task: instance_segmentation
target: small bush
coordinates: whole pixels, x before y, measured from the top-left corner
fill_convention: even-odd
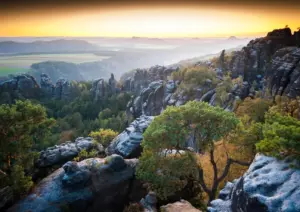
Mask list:
[[[98,131],[93,131],[88,135],[90,136],[98,142],[102,144],[104,146],[108,146],[111,141],[118,135],[118,132],[116,132],[110,129],[101,129]]]
[[[265,123],[263,126],[263,138],[256,146],[257,150],[266,154],[273,156],[281,157],[290,156],[297,157],[295,158],[300,159],[300,121],[290,116],[284,116],[278,113],[270,111],[266,114],[266,118]]]

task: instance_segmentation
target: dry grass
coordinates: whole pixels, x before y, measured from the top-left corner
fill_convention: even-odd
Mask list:
[[[67,141],[71,141],[72,140],[74,136],[72,135],[74,134],[73,130],[68,130],[61,132],[60,137],[60,143],[63,143]]]
[[[245,161],[249,162],[251,160],[252,156],[248,152],[244,151],[237,146],[233,144],[227,144],[225,145],[223,141],[220,141],[215,143],[215,150],[214,154],[218,169],[218,175],[219,177],[222,173],[227,161],[226,150],[232,158],[238,160]],[[210,162],[210,157],[208,153],[203,154],[205,155],[199,155],[198,157],[199,165],[203,168],[204,172],[204,179],[209,188],[211,188],[213,180],[213,170],[212,166]],[[231,164],[230,170],[227,176],[219,186],[219,189],[222,189],[224,187],[225,183],[229,181],[233,181],[234,179],[238,178],[244,174],[248,168],[248,167],[235,164]]]

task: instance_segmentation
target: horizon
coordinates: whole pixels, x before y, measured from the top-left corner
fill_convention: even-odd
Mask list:
[[[111,1],[100,1],[86,0],[84,3],[80,1],[71,1],[63,0],[60,2],[55,0],[49,1],[37,2],[30,0],[25,3],[17,0],[13,0],[10,2],[5,2],[2,8],[0,8],[0,18],[4,20],[0,25],[0,37],[98,37],[121,38],[139,37],[144,38],[215,38],[235,36],[235,37],[264,36],[268,32],[274,29],[283,28],[288,24],[293,32],[299,27],[300,19],[299,13],[300,11],[299,5],[288,0],[283,3],[268,1],[255,2],[245,1],[241,2],[230,0],[226,4],[221,1],[201,1],[197,2],[187,0],[186,2],[176,1],[170,2],[166,0],[160,2],[154,1],[152,5],[150,1],[140,2],[131,0],[124,3],[117,0]]]

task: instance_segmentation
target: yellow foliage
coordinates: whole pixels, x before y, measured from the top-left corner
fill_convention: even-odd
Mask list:
[[[227,157],[226,152],[228,152],[229,156],[234,159],[242,161],[246,161],[246,162],[252,159],[252,154],[250,154],[246,151],[233,144],[224,143],[223,141],[215,142],[215,146],[214,157],[217,164],[218,170],[218,174],[221,175],[225,166],[227,161]],[[202,155],[198,154],[197,156],[198,164],[202,167],[204,174],[204,179],[206,184],[209,188],[212,186],[213,182],[213,168],[210,162],[210,156],[208,152],[206,152],[206,153]],[[228,174],[223,181],[219,185],[219,189],[223,188],[226,182],[231,181],[232,181],[237,178],[238,178],[244,174],[248,168],[249,167],[239,165],[237,164],[231,164],[230,170]],[[206,194],[203,194],[205,198],[208,198]]]
[[[239,105],[235,112],[238,117],[244,117],[245,115],[249,116],[251,122],[252,121],[259,122],[263,122],[265,113],[266,113],[271,105],[271,103],[269,100],[265,99],[258,98],[252,99],[248,97]]]
[[[109,145],[109,144],[118,134],[118,132],[116,132],[110,129],[102,129],[102,128],[98,131],[93,131],[88,135],[98,142],[105,146]]]

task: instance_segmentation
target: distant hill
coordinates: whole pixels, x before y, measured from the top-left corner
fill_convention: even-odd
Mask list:
[[[227,39],[230,40],[240,40],[235,36],[231,36]]]
[[[43,73],[47,74],[54,83],[60,78],[64,78],[70,80],[82,81],[85,80],[92,80],[99,77],[107,79],[110,77],[110,67],[106,67],[100,62],[91,62],[76,64],[68,62],[56,61],[44,61],[46,62],[35,63],[31,65],[31,69],[30,74],[36,78],[39,83],[40,79],[40,75]],[[114,70],[116,69],[111,69]]]
[[[98,46],[92,44],[86,41],[82,40],[74,40],[58,39],[60,40],[44,41],[36,41],[28,43],[23,42],[7,41],[0,42],[0,53],[50,53],[71,52],[80,52],[93,51],[98,50]]]
[[[47,61],[45,62],[44,62],[32,64],[31,68],[32,70],[30,74],[34,76],[37,80],[39,83],[41,73],[43,73],[47,74],[51,78],[53,82],[55,82],[60,78],[64,78],[70,80],[75,80],[79,81],[84,80],[83,76],[81,74],[79,69],[76,64],[64,62],[56,61]]]

